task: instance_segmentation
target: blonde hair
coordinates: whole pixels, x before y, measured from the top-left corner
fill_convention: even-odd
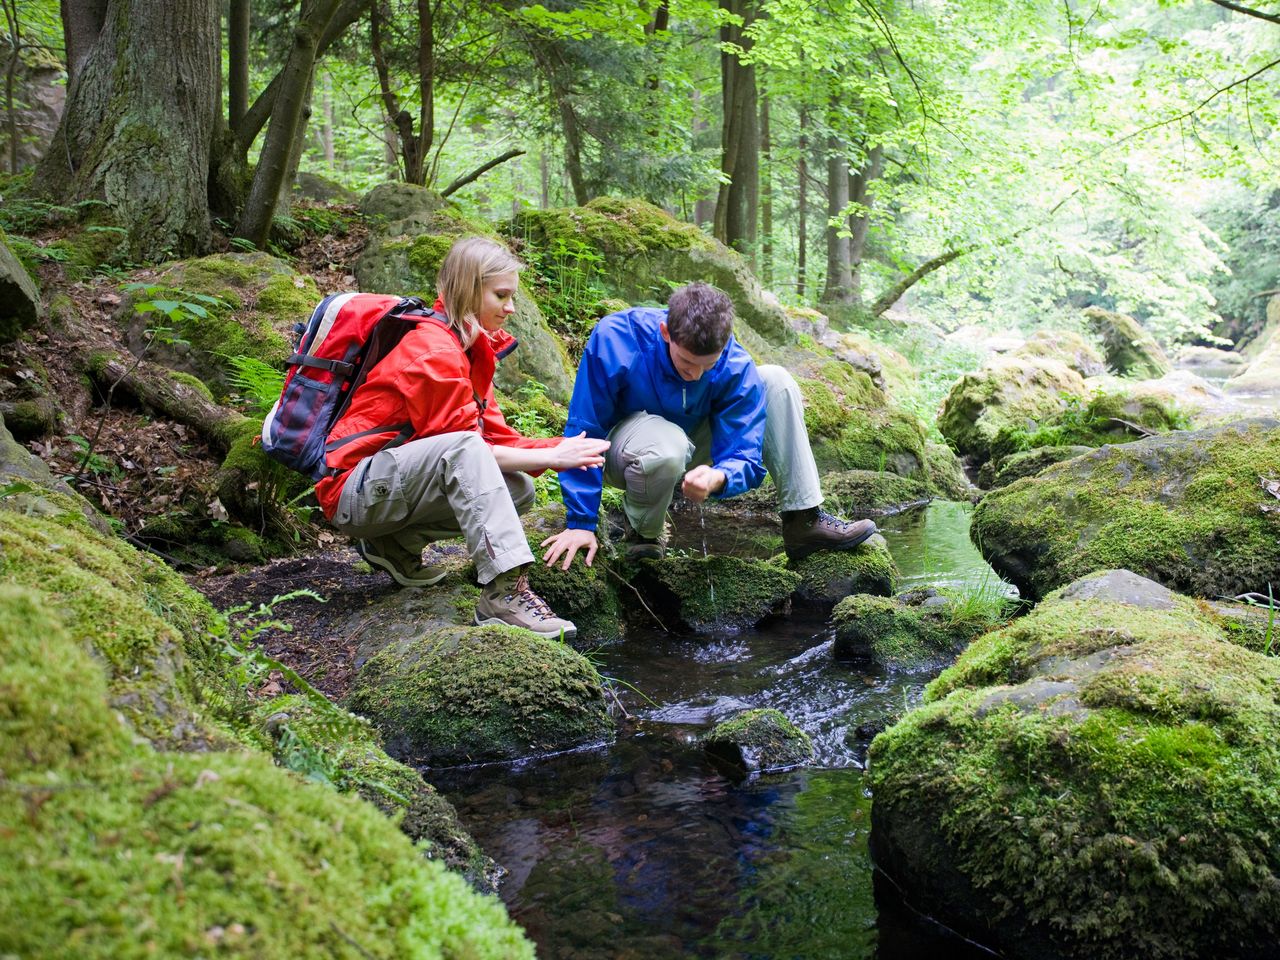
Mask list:
[[[440,268],[437,280],[437,290],[451,325],[457,333],[464,349],[469,349],[481,330],[477,315],[481,305],[485,282],[504,273],[518,273],[524,266],[506,247],[495,241],[478,236],[462,237],[452,245]]]

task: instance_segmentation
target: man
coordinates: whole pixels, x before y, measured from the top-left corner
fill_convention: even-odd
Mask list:
[[[818,550],[842,550],[857,546],[877,531],[872,521],[845,522],[818,509],[824,499],[804,423],[802,398],[793,377],[780,366],[757,366],[732,336],[733,306],[727,295],[706,284],[694,283],[674,291],[666,309],[635,308],[604,317],[593,331],[580,362],[564,435],[609,439],[604,467],[561,474],[561,487],[567,512],[566,529],[542,542],[545,563],[567,569],[580,549],[589,567],[599,547],[595,531],[603,482],[624,490],[625,554],[629,559],[663,556],[665,515],[678,482],[685,497],[699,503],[709,496],[730,497],[760,485],[767,469],[776,484],[785,550],[796,561]]]

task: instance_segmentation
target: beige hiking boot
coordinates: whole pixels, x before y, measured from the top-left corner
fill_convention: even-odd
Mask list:
[[[548,639],[572,640],[576,635],[576,627],[573,622],[557,617],[544,600],[531,589],[524,568],[517,568],[501,574],[488,584],[482,585],[482,593],[475,607],[475,624],[480,625],[508,625],[522,628]]]
[[[878,531],[874,521],[866,519],[851,522],[839,518],[815,508],[782,512],[783,538],[786,555],[793,561],[798,561],[820,550],[846,550],[858,546]]]

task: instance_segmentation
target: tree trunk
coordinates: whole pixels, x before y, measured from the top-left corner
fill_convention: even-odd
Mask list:
[[[796,292],[798,298],[804,298],[806,290],[807,254],[808,161],[808,112],[806,107],[802,105],[799,112],[798,160],[797,166],[798,194],[797,238],[798,245]]]
[[[320,38],[340,4],[340,0],[318,0],[303,9],[295,29],[292,48],[281,74],[281,83],[251,188],[236,233],[262,248],[266,244],[281,188],[286,178],[295,140],[300,134]]]
[[[826,229],[827,253],[827,274],[825,288],[821,299],[823,303],[854,303],[852,271],[850,252],[850,239],[842,228],[842,218],[849,201],[849,181],[848,164],[843,152],[843,146],[835,136],[829,136],[827,144],[828,199],[827,207],[828,221]]]
[[[322,110],[323,110],[323,121],[321,129],[321,145],[327,170],[332,173],[334,169],[336,160],[334,136],[334,111],[332,77],[327,71],[324,75]]]
[[[581,136],[576,114],[570,101],[567,89],[556,90],[555,96],[561,119],[565,146],[565,155],[566,169],[575,197],[575,203],[580,206],[585,205],[591,200],[582,167],[581,153],[582,149]]]
[[[715,236],[727,245],[751,255],[754,251],[759,191],[757,94],[754,66],[743,64],[736,54],[726,51],[721,53],[723,115],[721,169],[728,181],[721,184],[717,202],[714,228]],[[755,8],[754,0],[720,0],[720,8],[743,18],[743,25],[727,24],[721,28],[721,40],[749,50],[752,42],[743,32],[754,20]]]
[[[301,156],[305,149],[307,127],[313,111],[312,105],[314,89],[314,66],[312,78],[307,87],[302,115],[299,120],[297,131],[289,149],[285,175],[282,181],[277,199],[276,216],[288,215],[292,208],[292,190],[297,177]]]
[[[769,121],[770,98],[764,95],[760,100],[760,137],[762,161],[760,179],[760,252],[760,280],[766,288],[772,287],[773,278],[773,250],[772,149]]]
[[[5,73],[6,129],[9,148],[10,173],[16,175],[18,171],[18,133],[14,94],[15,77],[22,47],[20,24],[11,0],[3,0],[2,5],[12,45]]]
[[[418,60],[420,107],[415,178],[409,182],[426,185],[426,159],[434,140],[434,88],[435,56],[434,11],[431,0],[418,0],[419,26],[419,55]]]
[[[230,0],[228,27],[228,122],[233,131],[240,126],[248,109],[249,77],[250,7],[250,0]]]
[[[220,4],[215,0],[110,0],[100,34],[87,52],[54,137],[35,178],[42,190],[65,204],[86,199],[104,200],[120,224],[129,230],[130,255],[138,261],[201,251],[210,243],[208,184],[211,147],[219,111],[217,98]],[[83,43],[83,34],[69,29],[76,43]]]
[[[79,79],[90,54],[102,31],[106,21],[109,0],[61,0],[60,7],[66,57],[68,98]]]
[[[874,199],[870,191],[870,184],[881,176],[883,166],[883,148],[878,145],[869,151],[863,167],[855,174],[850,174],[849,187],[849,201],[867,208],[864,212],[852,214],[849,220],[853,302],[862,304],[861,277],[861,266],[864,258],[870,221],[870,208]]]

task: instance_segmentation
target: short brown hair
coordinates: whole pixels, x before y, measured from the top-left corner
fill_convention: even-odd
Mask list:
[[[667,326],[669,335],[680,347],[696,355],[718,354],[726,345],[732,333],[734,314],[732,302],[725,293],[706,283],[696,282],[674,290],[669,299]]]

